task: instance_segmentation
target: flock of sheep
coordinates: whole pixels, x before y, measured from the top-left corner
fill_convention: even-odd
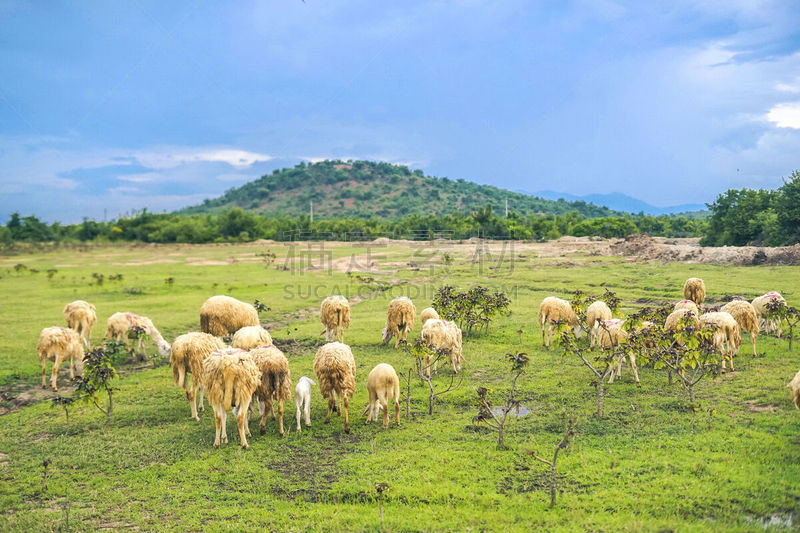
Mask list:
[[[253,397],[257,401],[262,435],[268,417],[278,418],[280,436],[284,435],[284,402],[291,400],[292,382],[287,358],[273,343],[269,332],[261,326],[256,309],[251,305],[227,296],[212,296],[202,306],[200,312],[201,331],[179,335],[170,346],[148,318],[128,312],[115,313],[108,320],[105,338],[129,344],[128,330],[135,325],[156,342],[161,356],[169,354],[175,383],[185,391],[193,420],[198,420],[197,393],[202,411],[204,392],[215,414],[216,430],[214,447],[227,442],[226,423],[227,411],[232,410],[236,419],[242,447],[249,448],[246,437],[250,435],[248,415]],[[779,324],[769,319],[766,304],[776,301],[785,302],[780,294],[772,291],[749,302],[734,300],[715,312],[698,313],[705,299],[705,284],[698,278],[690,278],[684,285],[684,300],[677,303],[665,323],[665,330],[673,329],[686,315],[697,325],[711,323],[717,326],[713,339],[714,346],[731,364],[741,344],[741,331],[749,331],[756,355],[756,339],[761,329],[780,334]],[[336,294],[325,299],[320,308],[326,343],[317,350],[313,367],[322,395],[328,402],[326,424],[334,411],[344,414],[344,431],[349,433],[349,399],[354,395],[356,366],[352,350],[343,342],[344,330],[350,326],[350,305],[345,297]],[[66,305],[63,312],[68,327],[45,327],[40,336],[37,349],[42,368],[42,386],[46,388],[46,360],[53,360],[51,387],[56,391],[59,364],[69,360],[71,378],[82,371],[84,349],[89,347],[89,336],[97,320],[95,305],[79,300]],[[586,322],[582,325],[570,303],[560,298],[548,297],[541,302],[538,314],[543,344],[549,348],[555,324],[566,322],[578,332],[585,328],[589,334],[589,344],[609,348],[625,341],[629,334],[603,301],[595,301],[587,309]],[[399,424],[399,378],[391,364],[379,363],[367,376],[368,401],[366,422],[376,421],[383,410],[383,427],[389,424],[389,401],[395,405],[395,420]],[[462,332],[454,322],[441,319],[434,308],[422,310],[422,339],[446,356],[454,372],[460,371],[462,360]],[[395,347],[406,340],[416,321],[416,307],[408,297],[397,297],[389,303],[385,328],[382,332],[383,345],[396,338]],[[295,387],[297,432],[301,431],[301,417],[309,427],[312,379],[302,376]],[[799,371],[789,385],[795,406],[800,410],[800,375]],[[636,384],[640,386],[635,357],[631,353],[630,360]],[[621,366],[619,361],[608,382],[620,376]],[[435,361],[427,360],[427,375],[436,370]],[[136,353],[141,353],[144,337],[139,335]],[[231,335],[230,347],[222,340]],[[640,328],[653,327],[646,321]]]
[[[216,430],[214,446],[228,442],[226,428],[227,411],[232,410],[236,419],[242,446],[248,448],[246,436],[250,436],[248,413],[254,397],[258,406],[262,435],[269,417],[277,418],[281,436],[285,433],[283,424],[284,402],[290,401],[292,384],[288,361],[280,349],[273,345],[270,333],[261,326],[256,309],[251,305],[227,296],[213,296],[203,304],[200,311],[201,331],[179,335],[170,346],[149,318],[128,312],[115,313],[108,319],[105,339],[124,343],[128,348],[130,328],[136,326],[155,341],[162,356],[169,354],[175,383],[185,391],[190,407],[192,418],[199,421],[197,398],[202,411],[204,393],[215,414]],[[350,306],[345,296],[329,296],[322,302],[320,316],[327,342],[317,350],[313,368],[322,394],[328,401],[327,423],[334,411],[343,413],[345,431],[349,433],[349,399],[354,395],[356,366],[352,350],[343,341],[344,331],[350,324]],[[95,305],[80,300],[68,304],[63,310],[68,328],[56,326],[43,329],[36,348],[42,368],[42,386],[46,388],[46,361],[53,360],[51,386],[56,392],[58,368],[63,361],[69,361],[71,378],[82,372],[84,348],[89,348],[89,337],[97,319]],[[399,378],[393,367],[385,362],[375,366],[367,377],[368,401],[366,422],[376,421],[383,410],[383,427],[389,424],[389,402],[395,405],[395,420],[399,424]],[[447,356],[455,373],[460,370],[462,359],[462,332],[454,322],[442,320],[434,309],[428,307],[421,314],[423,322],[422,338]],[[396,337],[395,347],[407,339],[416,322],[416,307],[408,297],[397,297],[389,303],[385,328],[382,333],[383,345]],[[295,387],[297,431],[301,431],[301,418],[310,427],[311,387],[318,383],[303,375]],[[145,337],[139,335],[134,353],[141,353]],[[428,374],[436,362],[428,361]],[[230,347],[222,340],[231,335]]]

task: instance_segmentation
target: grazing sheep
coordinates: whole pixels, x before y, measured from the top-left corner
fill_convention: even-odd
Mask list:
[[[249,351],[259,346],[272,344],[272,338],[270,334],[266,329],[260,326],[246,326],[241,328],[234,333],[231,344],[231,347]]]
[[[246,326],[260,326],[257,310],[251,305],[228,296],[219,295],[208,298],[201,307],[200,316],[201,331],[220,337],[229,335]]]
[[[80,335],[75,330],[58,326],[43,328],[37,346],[38,357],[42,367],[42,387],[46,389],[46,361],[49,359],[53,360],[53,365],[51,379],[51,386],[54,391],[58,391],[57,382],[58,369],[61,362],[68,358],[71,379],[75,377],[75,369],[82,376],[84,351]]]
[[[628,341],[630,335],[621,327],[625,320],[617,319],[603,321],[598,325],[599,329],[597,336],[598,344],[604,349],[612,349]],[[609,384],[613,383],[615,379],[621,377],[621,369],[624,362],[625,354],[621,354],[618,360],[612,362],[612,370],[609,377]],[[634,350],[628,350],[628,356],[637,387],[641,386],[638,374],[638,368],[636,364],[636,356]]]
[[[413,303],[408,297],[403,296],[394,299],[390,302],[388,307],[386,325],[382,332],[382,340],[384,345],[388,343],[392,337],[397,337],[396,344],[396,349],[399,345],[400,340],[407,341],[408,332],[412,330],[415,324],[416,316],[416,309]]]
[[[325,422],[330,423],[331,413],[336,409],[337,397],[342,399],[345,421],[345,434],[350,432],[348,408],[349,404],[349,399],[354,393],[356,368],[352,351],[348,345],[338,342],[332,342],[321,346],[316,353],[313,368],[318,380],[321,393],[328,401],[328,409]]]
[[[206,333],[192,332],[180,336],[175,339],[172,345],[170,361],[176,385],[184,389],[191,409],[191,416],[194,420],[199,421],[196,402],[198,389],[200,393],[200,410],[204,410],[202,380],[203,361],[212,353],[225,348],[225,344],[218,338]],[[186,377],[187,373],[191,373],[192,377],[190,387]]]
[[[706,292],[706,288],[702,279],[693,277],[686,280],[683,289],[684,298],[693,301],[699,308],[705,300]]]
[[[255,396],[258,402],[260,421],[260,433],[264,435],[267,416],[275,418],[273,407],[273,400],[278,402],[279,434],[284,437],[284,426],[283,422],[284,408],[284,401],[291,400],[291,380],[288,360],[279,349],[271,345],[265,345],[250,350],[250,354],[261,373],[260,383],[255,392]]]
[[[545,298],[540,305],[538,313],[538,321],[542,328],[542,343],[549,349],[551,340],[554,332],[554,326],[556,322],[563,321],[567,322],[573,329],[577,337],[581,335],[581,330],[578,317],[568,301],[555,297],[550,296]],[[547,332],[547,339],[545,343],[545,324],[548,323]]]
[[[683,300],[676,303],[673,309],[675,311],[682,309],[687,309],[691,311],[696,314],[699,314],[699,310],[697,304],[691,300]]]
[[[770,310],[766,304],[774,302],[779,302],[785,306],[786,304],[785,300],[778,292],[772,291],[756,298],[751,302],[757,314],[760,328],[764,329],[765,333],[776,333],[780,339],[783,330],[780,326],[780,320],[769,318]]]
[[[161,356],[165,357],[169,354],[170,348],[170,344],[166,342],[160,333],[155,327],[149,318],[128,312],[117,312],[110,317],[107,322],[107,329],[105,335],[106,339],[124,343],[126,350],[129,349],[128,329],[135,326],[143,329],[144,333],[156,342]],[[137,341],[135,357],[144,358],[144,344],[145,338],[141,335]]]
[[[389,424],[388,401],[393,399],[395,408],[395,416],[396,424],[399,425],[400,421],[400,406],[399,402],[400,394],[399,378],[393,367],[385,363],[380,363],[373,368],[369,374],[367,380],[367,386],[369,397],[369,403],[365,411],[369,411],[365,424],[375,421],[377,422],[379,410],[383,410],[384,414],[383,419],[383,427],[387,428]]]
[[[301,432],[301,426],[300,422],[301,418],[301,410],[304,417],[306,426],[311,427],[310,416],[311,389],[316,383],[306,376],[302,376],[299,380],[295,388],[296,417],[297,427],[297,431]]]
[[[91,331],[97,321],[96,310],[94,305],[82,300],[76,300],[66,305],[62,311],[68,327],[78,332],[86,349],[90,349],[90,339]]]
[[[213,352],[202,363],[202,385],[206,391],[209,402],[214,411],[216,428],[214,447],[219,447],[221,443],[228,443],[226,426],[227,418],[227,411],[232,408],[236,418],[241,444],[245,449],[250,448],[245,437],[250,435],[248,420],[248,410],[253,396],[261,381],[261,373],[249,353],[243,350],[229,348]]]
[[[787,385],[790,389],[791,393],[791,397],[796,409],[800,409],[800,370],[791,381]]]
[[[726,357],[730,358],[731,366],[731,370],[735,371],[733,362],[733,358],[738,352],[741,342],[740,329],[738,324],[734,318],[727,312],[712,312],[703,314],[699,318],[701,325],[706,325],[710,324],[716,326],[716,330],[713,335],[712,339],[715,349],[719,352],[722,357],[722,370],[725,371]]]
[[[593,348],[600,328],[598,321],[607,321],[612,319],[612,313],[607,304],[603,301],[598,300],[594,302],[587,308],[586,315],[586,326],[589,333],[589,345],[591,350]]]
[[[700,323],[696,313],[689,309],[683,308],[674,311],[666,317],[664,328],[667,331],[676,331],[677,324],[686,316],[690,316],[695,327],[699,327]]]
[[[421,338],[438,350],[442,350],[446,353],[454,373],[457,373],[461,368],[461,363],[464,359],[462,353],[462,330],[453,322],[440,319],[429,319],[423,325],[421,334]],[[426,361],[426,372],[429,378],[432,371],[436,373],[437,361],[435,360],[431,361],[429,357]]]
[[[338,295],[334,295],[326,298],[322,301],[320,311],[320,318],[321,322],[325,328],[323,332],[326,336],[326,342],[330,342],[336,340],[343,342],[343,337],[344,329],[348,328],[350,324],[350,306],[348,301],[344,296]]]
[[[439,319],[440,317],[437,311],[433,307],[429,307],[422,310],[421,315],[421,323],[424,325],[426,321],[432,318],[435,319]]]
[[[759,332],[759,326],[757,313],[751,303],[744,301],[737,300],[725,304],[720,311],[729,313],[738,323],[741,331],[748,331],[750,334],[754,358],[757,354],[756,347],[756,342]]]

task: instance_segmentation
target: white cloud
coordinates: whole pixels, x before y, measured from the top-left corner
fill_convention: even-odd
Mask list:
[[[237,168],[246,168],[258,162],[266,162],[274,158],[270,155],[236,149],[227,149],[201,148],[190,150],[183,148],[166,148],[155,151],[135,151],[129,154],[145,167],[156,169],[173,168],[184,164],[198,162],[222,162]]]
[[[775,105],[766,115],[768,121],[775,123],[777,127],[784,128],[800,129],[800,102],[790,102]]]
[[[153,172],[149,172],[145,173],[136,174],[128,175],[123,175],[117,176],[117,180],[133,183],[144,183],[151,182],[160,177],[160,174]]]
[[[775,88],[781,92],[796,93],[800,93],[800,83],[789,84],[787,83],[778,83]]]

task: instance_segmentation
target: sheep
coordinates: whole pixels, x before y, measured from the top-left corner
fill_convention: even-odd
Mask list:
[[[301,410],[304,417],[306,426],[311,427],[310,417],[311,387],[317,384],[307,376],[303,376],[299,379],[295,389],[296,418],[297,426],[297,432],[301,432],[301,426],[300,422],[301,418]]]
[[[233,407],[233,413],[236,418],[242,448],[249,449],[246,437],[250,435],[247,413],[253,396],[261,381],[261,373],[249,353],[239,349],[229,348],[212,352],[202,363],[202,386],[206,391],[209,402],[214,411],[216,430],[214,447],[219,447],[221,443],[228,443],[226,426],[227,418],[227,411]]]
[[[796,409],[800,409],[800,370],[794,377],[787,385],[791,392],[791,398],[796,408]]]
[[[421,323],[424,325],[427,320],[432,318],[435,319],[439,319],[440,317],[437,311],[433,307],[429,307],[422,310],[421,315]]]
[[[145,334],[154,340],[157,344],[159,353],[162,357],[166,357],[169,353],[171,344],[167,343],[149,318],[129,312],[118,312],[109,317],[107,324],[107,329],[105,335],[106,339],[124,343],[127,350],[129,346],[128,330],[132,327],[137,327],[142,328]],[[134,357],[144,358],[144,336],[139,336]]]
[[[199,421],[196,402],[198,389],[200,393],[200,411],[204,410],[202,380],[203,361],[212,353],[225,348],[225,344],[218,338],[206,333],[192,332],[180,336],[175,339],[172,345],[170,361],[176,385],[184,389],[190,406],[192,419]],[[190,387],[186,378],[187,373],[191,373],[192,377]]]
[[[542,328],[542,344],[549,349],[551,340],[554,332],[554,323],[560,321],[565,321],[570,325],[577,336],[581,335],[581,328],[579,323],[579,319],[568,301],[555,297],[550,296],[545,298],[540,305],[538,313],[538,321]],[[545,342],[545,324],[548,323],[547,332],[548,332],[547,339]]]
[[[730,358],[731,366],[731,371],[735,371],[733,361],[733,357],[736,355],[741,344],[740,329],[738,324],[734,318],[727,312],[711,312],[700,315],[699,320],[701,325],[712,325],[717,328],[712,337],[712,342],[715,348],[722,356],[722,371],[725,372],[726,358]]]
[[[84,350],[80,335],[77,331],[59,326],[54,326],[43,329],[38,340],[37,347],[38,356],[42,369],[42,387],[46,389],[46,361],[49,359],[53,360],[53,365],[51,379],[51,386],[54,391],[58,391],[57,382],[58,369],[61,362],[68,358],[69,362],[70,378],[75,379],[75,368],[80,376],[83,372],[83,366]]]
[[[686,280],[683,289],[684,298],[693,301],[699,308],[705,300],[706,292],[706,288],[702,279],[693,277]]]
[[[332,412],[336,409],[337,396],[342,399],[345,421],[345,433],[350,433],[349,417],[348,410],[350,397],[354,394],[356,369],[354,358],[349,346],[339,342],[332,342],[321,346],[316,353],[313,368],[319,382],[320,391],[323,397],[328,400],[328,409],[325,422],[329,424]]]
[[[259,410],[260,420],[260,433],[264,435],[267,416],[275,418],[273,407],[273,400],[277,400],[278,406],[279,434],[283,437],[285,433],[283,421],[284,409],[284,401],[291,400],[291,380],[288,360],[279,349],[271,345],[264,345],[250,350],[250,354],[261,373],[260,383],[255,392]]]
[[[375,421],[377,422],[379,410],[383,410],[383,427],[387,428],[389,424],[388,401],[393,399],[395,408],[395,421],[398,426],[400,422],[400,406],[399,402],[400,394],[400,388],[399,379],[397,374],[392,366],[386,363],[380,363],[373,368],[370,372],[367,379],[367,386],[369,397],[369,403],[364,412],[369,411],[365,424]]]
[[[772,291],[756,298],[751,302],[756,312],[759,320],[759,326],[764,329],[765,333],[776,333],[780,339],[782,332],[779,320],[770,317],[771,312],[767,304],[774,302],[778,302],[785,306],[786,304],[785,300],[778,292]]]
[[[320,309],[320,319],[325,329],[322,331],[326,336],[326,342],[330,342],[336,340],[343,342],[344,329],[348,328],[350,324],[350,306],[348,301],[344,296],[338,295],[333,295],[326,298],[322,301]]]
[[[63,314],[65,318],[67,326],[79,333],[86,349],[90,349],[90,339],[91,331],[97,321],[96,310],[94,305],[82,300],[76,300],[66,305],[63,310]]]
[[[751,303],[739,300],[735,300],[724,305],[720,311],[729,313],[738,323],[741,331],[747,331],[750,333],[753,352],[753,357],[757,356],[756,345],[756,340],[760,331],[757,313]]]
[[[612,312],[605,302],[599,300],[594,302],[587,308],[586,315],[586,326],[589,332],[589,344],[591,350],[593,348],[600,328],[598,321],[606,321],[612,319]]]
[[[231,343],[231,347],[249,351],[259,346],[272,344],[272,338],[270,334],[266,329],[260,326],[246,326],[236,331],[233,336]]]
[[[382,332],[382,340],[384,345],[388,343],[392,337],[397,337],[395,348],[397,348],[402,336],[402,341],[406,342],[408,333],[414,328],[416,317],[416,309],[413,303],[408,297],[403,296],[394,299],[390,302],[387,311],[386,325]]]
[[[691,311],[696,314],[699,314],[699,310],[697,304],[691,300],[683,300],[676,303],[673,309],[675,311],[682,309],[687,309]]]
[[[462,353],[462,330],[453,322],[440,319],[429,319],[423,325],[421,334],[421,338],[436,349],[444,351],[448,358],[454,373],[458,373],[461,368],[461,363],[464,359]],[[434,358],[432,362],[429,357],[426,361],[426,372],[429,378],[432,371],[436,373],[437,362]]]
[[[625,320],[617,319],[600,321],[598,324],[599,331],[597,335],[598,344],[604,349],[612,349],[628,341],[630,335],[621,327]],[[615,379],[621,377],[621,369],[624,362],[625,354],[623,353],[618,360],[612,362],[612,370],[609,377],[609,384],[613,383]],[[635,382],[637,387],[641,387],[636,362],[636,353],[632,350],[628,350],[627,353],[634,376]],[[645,329],[644,323],[639,329]]]
[[[666,317],[664,328],[667,331],[676,331],[677,325],[679,324],[680,320],[687,316],[690,316],[692,322],[695,327],[699,327],[700,323],[697,314],[689,309],[683,308],[674,311]]]
[[[200,316],[201,331],[220,337],[229,335],[246,326],[260,326],[257,310],[251,305],[228,296],[218,295],[208,298],[201,307]]]

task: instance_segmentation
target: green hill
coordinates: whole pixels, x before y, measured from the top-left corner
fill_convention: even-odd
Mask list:
[[[573,210],[588,218],[621,214],[610,209],[581,201],[548,200],[487,185],[480,185],[460,179],[454,180],[426,176],[419,170],[411,171],[408,167],[379,162],[361,161],[326,161],[310,164],[301,163],[292,168],[279,170],[226,192],[219,198],[205,200],[202,204],[183,209],[181,213],[217,213],[235,206],[269,216],[308,214],[313,201],[314,216],[323,218],[344,217],[361,217],[398,218],[413,214],[432,214],[469,213],[490,203],[496,213],[503,213],[507,200],[509,209],[521,214],[562,214]]]

